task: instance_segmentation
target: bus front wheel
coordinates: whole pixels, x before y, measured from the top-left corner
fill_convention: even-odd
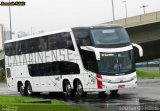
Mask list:
[[[110,93],[113,94],[117,94],[118,92],[118,90],[110,90]]]
[[[98,95],[100,98],[107,97],[107,95],[105,91],[101,92],[100,91]]]
[[[84,92],[83,89],[82,83],[79,81],[77,81],[77,87],[76,85],[77,94],[82,97],[86,97],[87,96],[87,92]]]
[[[27,81],[26,87],[26,91],[28,96],[32,96],[33,93],[31,84],[28,82]]]

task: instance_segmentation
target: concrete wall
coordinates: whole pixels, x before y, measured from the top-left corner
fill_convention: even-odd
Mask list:
[[[125,27],[133,27],[139,25],[147,24],[156,22],[160,22],[160,11],[157,12],[149,13],[142,15],[131,17],[129,17],[125,19],[121,19],[109,22],[103,23],[104,24],[119,24]]]
[[[143,43],[147,42],[160,40],[160,22],[155,22],[157,23],[145,24],[147,25],[142,25],[135,27],[126,28],[132,42],[139,43]]]
[[[126,27],[126,28],[128,32],[132,42],[139,43],[141,43],[153,41],[160,40],[160,11],[157,12],[149,13],[137,16],[131,17],[124,19],[117,20],[105,23],[102,24],[118,24],[123,26]]]

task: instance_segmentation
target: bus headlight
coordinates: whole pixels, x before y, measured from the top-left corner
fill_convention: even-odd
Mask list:
[[[131,77],[131,80],[137,79],[137,78],[136,74],[135,76]]]
[[[112,81],[108,79],[103,79],[102,82],[110,83]]]

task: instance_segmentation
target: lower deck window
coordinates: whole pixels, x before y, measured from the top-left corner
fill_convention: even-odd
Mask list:
[[[60,75],[75,74],[79,74],[80,72],[80,70],[78,64],[70,62],[62,61],[58,61],[54,62],[46,63],[36,64],[32,64],[28,65],[29,74],[34,77],[37,76],[47,76],[56,75]]]

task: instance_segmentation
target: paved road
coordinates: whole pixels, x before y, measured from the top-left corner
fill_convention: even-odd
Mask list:
[[[134,89],[122,89],[120,90],[118,95],[109,95],[109,92],[107,92],[107,96],[103,98],[99,98],[97,94],[90,94],[85,98],[77,98],[79,97],[73,98],[68,98],[64,96],[61,96],[51,97],[46,94],[43,94],[39,97],[46,98],[50,98],[63,100],[68,102],[72,104],[78,104],[86,107],[89,109],[99,110],[104,111],[115,111],[120,110],[120,106],[118,105],[147,105],[145,104],[152,105],[160,105],[160,79],[147,79],[143,80],[139,80],[138,85],[138,87]],[[0,95],[20,95],[16,92],[12,92],[7,89],[5,84],[0,83]],[[158,109],[155,110],[160,110],[160,108]]]
[[[0,83],[0,95],[19,95],[19,93],[11,91],[8,90],[7,85],[6,83]]]

